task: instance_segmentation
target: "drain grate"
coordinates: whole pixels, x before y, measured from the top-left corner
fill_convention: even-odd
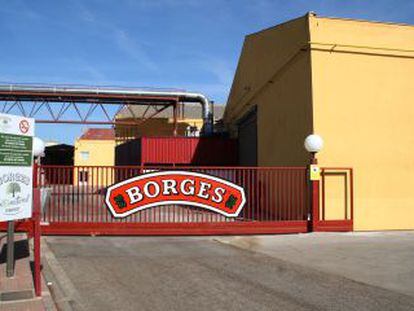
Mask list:
[[[34,297],[33,292],[32,290],[23,290],[25,291],[20,291],[4,292],[0,293],[0,301],[9,301],[22,300],[31,299]]]

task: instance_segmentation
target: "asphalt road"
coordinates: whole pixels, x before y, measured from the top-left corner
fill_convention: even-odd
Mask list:
[[[335,274],[355,281],[390,290],[414,297],[414,231],[386,231],[382,232],[361,232],[333,233],[323,232],[307,234],[246,236],[225,236],[218,238],[224,243],[228,243],[234,246],[255,252],[262,253],[269,256],[327,273]]]
[[[48,237],[44,255],[45,271],[48,281],[52,283],[50,287],[61,309],[70,308],[78,310],[249,310],[414,310],[414,297],[378,287],[357,282],[332,274],[322,272],[263,254],[220,243],[213,238],[175,237]]]

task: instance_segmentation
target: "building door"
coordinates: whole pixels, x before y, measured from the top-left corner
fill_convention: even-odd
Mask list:
[[[257,107],[253,111],[249,112],[246,116],[242,118],[238,124],[238,147],[239,165],[244,166],[257,166]]]

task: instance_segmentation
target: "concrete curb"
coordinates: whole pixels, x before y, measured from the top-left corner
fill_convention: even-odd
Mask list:
[[[46,311],[57,311],[57,309],[50,291],[49,290],[46,283],[43,271],[42,270],[41,283],[41,289],[42,287],[41,297],[44,307]],[[29,244],[31,251],[31,259],[33,262],[33,250],[34,246],[33,243],[33,239],[29,239]]]
[[[86,310],[86,309],[81,302],[80,296],[73,284],[49,247],[47,241],[47,237],[42,237],[42,241],[43,273],[48,289],[58,310],[68,311],[75,310]]]

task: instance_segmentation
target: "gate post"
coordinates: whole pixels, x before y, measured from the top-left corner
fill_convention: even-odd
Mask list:
[[[311,198],[312,196],[311,205],[311,231],[313,232],[317,231],[317,227],[319,220],[319,180],[311,180]],[[312,170],[312,166],[311,164],[310,170]]]
[[[40,241],[41,235],[40,230],[41,199],[40,196],[39,179],[38,181],[39,173],[39,165],[37,162],[39,158],[37,158],[34,164],[33,171],[33,205],[32,224],[34,247],[34,282],[35,292],[36,296],[41,296],[41,262]]]
[[[310,231],[313,232],[318,231],[318,223],[320,219],[320,177],[321,175],[319,166],[317,164],[317,160],[314,153],[312,153],[311,163],[308,170],[309,174],[310,188],[311,195],[310,218]]]
[[[312,134],[306,137],[304,144],[305,149],[310,153],[311,157],[309,168],[309,175],[311,195],[310,227],[310,231],[317,231],[317,228],[319,220],[319,190],[320,170],[317,163],[316,153],[322,149],[323,145],[323,140],[318,134]]]

